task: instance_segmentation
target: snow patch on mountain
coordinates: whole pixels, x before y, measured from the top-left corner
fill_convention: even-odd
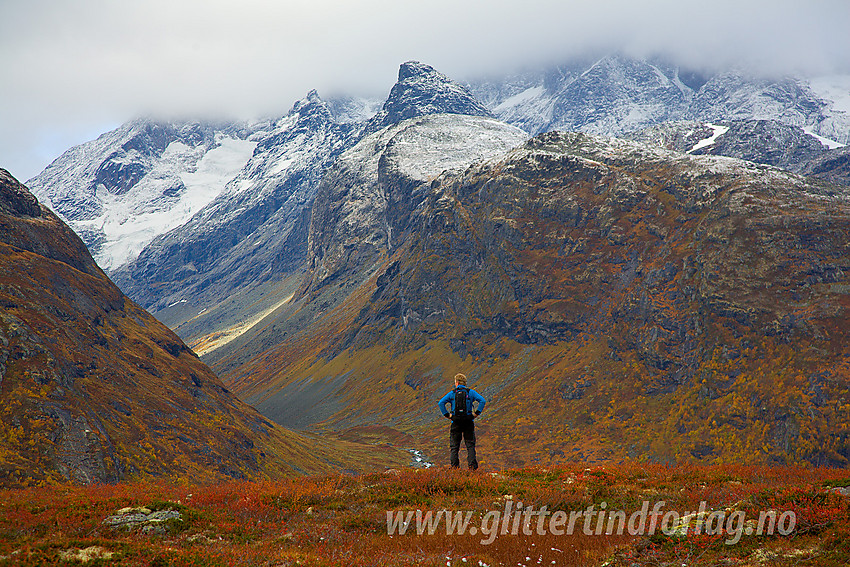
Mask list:
[[[427,119],[405,127],[392,138],[389,155],[396,158],[400,171],[414,179],[426,181],[445,171],[462,171],[475,162],[502,154],[526,141],[529,136],[523,131],[497,120],[463,115],[432,115]]]
[[[813,127],[809,126],[804,128],[804,131],[809,135],[815,138],[825,146],[829,149],[834,149],[844,147],[846,146],[846,144],[821,136],[814,132]]]
[[[135,260],[112,273],[113,280],[136,301],[155,312],[165,309],[178,298],[190,297],[195,307],[221,305],[237,290],[252,289],[300,264],[306,253],[307,220],[317,184],[325,171],[345,149],[351,147],[358,138],[362,125],[336,122],[328,104],[312,90],[305,98],[296,102],[288,114],[267,124],[250,138],[256,145],[248,161],[214,198],[184,222],[152,240]],[[258,303],[249,309],[262,308]]]
[[[526,105],[529,103],[539,99],[545,94],[545,88],[541,85],[537,86],[531,87],[507,99],[493,108],[492,111],[496,114],[500,115],[508,110],[521,105]]]
[[[333,116],[335,122],[341,124],[358,123],[367,121],[377,114],[381,109],[384,103],[384,99],[345,96],[336,96],[326,100],[328,108]]]
[[[218,138],[219,147],[209,151],[204,155],[194,172],[185,172],[181,174],[181,178],[187,188],[186,201],[191,201],[192,206],[195,211],[210,201],[223,189],[226,182],[233,178],[244,166],[252,155],[257,142],[230,138]]]
[[[249,160],[257,143],[254,136],[268,124],[239,125],[232,123],[213,124],[197,122],[173,123],[139,119],[127,123],[95,140],[71,148],[29,182],[34,193],[64,220],[82,237],[98,264],[109,272],[136,258],[142,249],[157,236],[183,223],[216,197]]]
[[[99,230],[105,235],[95,257],[96,261],[105,271],[110,271],[136,258],[146,245],[159,235],[181,225],[221,193],[227,183],[241,170],[252,154],[257,142],[228,138],[218,138],[219,146],[205,153],[203,146],[192,148],[178,141],[170,143],[151,172],[125,194],[114,195],[104,190],[98,190],[97,195],[102,204],[104,213],[96,218],[75,223],[82,229]]]
[[[692,153],[703,148],[713,145],[719,137],[729,131],[729,126],[716,125],[711,123],[705,123],[706,126],[713,130],[712,136],[701,140],[692,147],[687,153]]]

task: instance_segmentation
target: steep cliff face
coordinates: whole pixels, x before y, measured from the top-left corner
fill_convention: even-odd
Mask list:
[[[692,159],[681,154],[658,152],[646,146],[573,134],[555,134],[540,137],[507,159],[467,171],[461,180],[433,193],[409,253],[420,255],[406,265],[416,268],[416,273],[399,270],[395,280],[383,279],[381,291],[371,299],[376,310],[391,281],[405,282],[398,292],[409,307],[406,328],[429,312],[454,313],[449,320],[455,332],[460,321],[481,321],[467,331],[502,333],[523,344],[568,339],[578,331],[640,328],[655,321],[674,326],[657,339],[677,341],[686,335],[691,315],[703,317],[735,314],[743,323],[761,331],[791,332],[804,324],[793,317],[798,302],[810,304],[810,319],[827,318],[830,309],[815,299],[802,274],[790,273],[782,280],[782,267],[806,266],[807,271],[824,269],[843,279],[841,235],[846,228],[843,216],[820,218],[824,201],[837,205],[836,215],[845,211],[843,190],[810,183],[781,171],[727,159]],[[477,302],[461,290],[433,285],[448,268],[466,276],[470,289],[487,290],[490,300]],[[669,300],[690,314],[672,320],[669,311],[651,309],[645,301],[660,296],[672,281],[678,289]],[[456,268],[436,262],[431,271],[422,271],[426,257],[468,262],[468,266]],[[834,224],[813,247],[808,241],[827,222]],[[682,359],[664,361],[680,371],[687,366]],[[472,220],[460,222],[465,213]]]
[[[0,393],[4,407],[0,420],[0,485],[11,486],[41,481],[108,482],[129,478],[162,475],[207,480],[219,478],[258,478],[302,471],[328,471],[347,463],[344,454],[334,456],[321,442],[314,453],[304,438],[276,426],[237,399],[176,335],[123,295],[95,264],[82,241],[5,170],[0,170]]]
[[[433,406],[456,369],[466,370],[474,386],[493,402],[482,425],[482,443],[491,463],[514,464],[560,455],[582,458],[706,459],[847,464],[850,452],[843,425],[847,409],[841,398],[850,378],[847,361],[848,281],[850,215],[844,190],[767,167],[725,157],[691,156],[637,143],[576,134],[544,134],[502,157],[433,179],[413,214],[406,238],[393,248],[372,278],[348,293],[347,300],[305,328],[290,325],[286,339],[229,375],[238,391],[271,415],[303,394],[301,382],[306,376],[326,376],[322,396],[336,405],[319,418],[325,426],[340,428],[383,422],[415,435],[427,450],[441,450],[434,438],[442,425]],[[375,392],[381,392],[382,404],[374,409]]]
[[[474,162],[500,154],[524,142],[527,137],[522,131],[493,119],[455,114],[438,114],[400,122],[365,138],[356,146],[342,156],[320,184],[312,218],[308,253],[313,271],[313,287],[321,286],[327,281],[344,276],[347,272],[374,269],[374,262],[384,257],[406,239],[410,214],[420,206],[429,192],[430,181],[444,171],[455,171],[464,169]]]

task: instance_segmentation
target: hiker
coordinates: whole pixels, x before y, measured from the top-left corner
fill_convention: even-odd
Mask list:
[[[466,445],[468,466],[470,470],[476,470],[478,466],[475,447],[476,442],[474,427],[474,418],[480,415],[486,404],[486,400],[474,390],[470,389],[466,386],[467,380],[465,374],[459,373],[454,376],[455,388],[444,396],[438,403],[438,407],[444,416],[452,420],[450,432],[450,463],[453,468],[459,468],[459,450],[462,437]],[[450,403],[449,412],[446,412],[446,403]],[[477,402],[477,409],[473,409],[473,402]]]

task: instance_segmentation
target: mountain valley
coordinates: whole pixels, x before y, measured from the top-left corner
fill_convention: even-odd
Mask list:
[[[36,177],[34,186],[83,236],[99,262],[115,250],[134,250],[103,266],[122,290],[174,330],[239,398],[279,424],[335,440],[361,441],[422,450],[434,462],[445,452],[445,425],[434,407],[458,370],[490,401],[479,425],[484,463],[496,468],[557,461],[749,462],[848,466],[848,403],[848,212],[850,117],[816,80],[752,78],[736,71],[708,75],[617,55],[463,86],[421,62],[404,63],[383,107],[369,118],[369,101],[324,100],[313,90],[283,117],[248,124],[159,126],[140,120],[101,137],[97,154],[74,148]],[[136,194],[120,213],[132,220],[148,209],[174,218],[141,240],[123,240],[107,230],[108,205]],[[189,193],[205,162],[228,165],[187,215],[175,217],[173,203]]]

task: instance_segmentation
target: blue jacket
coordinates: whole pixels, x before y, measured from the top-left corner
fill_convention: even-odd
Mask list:
[[[454,413],[455,394],[455,390],[453,389],[442,398],[441,398],[437,405],[441,412],[446,417]],[[469,415],[473,415],[473,402],[478,402],[477,411],[481,412],[485,408],[486,400],[474,390],[467,388],[469,392],[467,396],[467,411]],[[449,412],[446,411],[446,406],[447,402],[451,404]],[[466,386],[458,386],[462,388]]]

